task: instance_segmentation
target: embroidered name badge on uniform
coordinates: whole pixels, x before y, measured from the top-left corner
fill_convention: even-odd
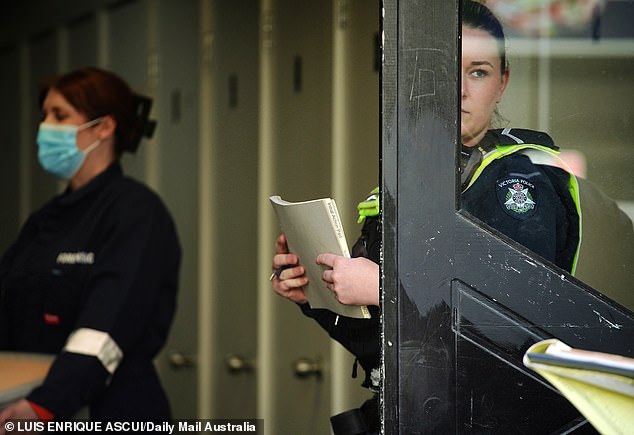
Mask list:
[[[524,178],[518,177],[508,177],[497,181],[496,186],[497,192],[497,196],[503,210],[509,215],[515,218],[523,220],[528,218],[535,213],[537,205],[535,198],[535,185]]]

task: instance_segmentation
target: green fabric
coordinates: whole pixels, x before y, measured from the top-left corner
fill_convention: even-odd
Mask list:
[[[380,207],[380,202],[379,187],[377,187],[371,191],[369,195],[365,200],[360,202],[357,206],[359,216],[357,222],[359,223],[363,223],[366,217],[374,217],[379,215]]]

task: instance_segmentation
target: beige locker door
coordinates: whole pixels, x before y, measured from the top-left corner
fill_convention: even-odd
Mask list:
[[[300,200],[330,195],[331,158],[332,8],[329,3],[317,0],[297,2],[292,0],[262,2],[262,37],[260,122],[261,140],[260,157],[261,179],[259,197],[261,218],[260,263],[258,278],[260,285],[259,359],[258,414],[264,419],[267,433],[290,434],[323,434],[329,431],[328,418],[330,414],[330,360],[329,337],[312,321],[304,317],[295,305],[274,295],[268,278],[275,237],[279,231],[268,202],[268,195],[277,194],[288,200]],[[321,364],[322,375],[297,378],[292,364],[301,357]]]
[[[198,201],[199,165],[198,155],[199,95],[199,45],[198,18],[199,6],[197,0],[182,0],[177,2],[165,1],[154,2],[155,9],[150,15],[155,17],[149,39],[154,54],[158,60],[154,115],[159,121],[156,132],[155,143],[150,145],[156,147],[155,166],[148,172],[156,175],[156,187],[175,220],[181,244],[182,254],[177,312],[165,348],[156,361],[162,381],[170,400],[174,418],[193,418],[198,416],[199,363],[198,343],[200,330],[198,273],[199,265],[198,248],[200,242],[198,220],[199,205]]]
[[[211,79],[211,94],[203,98],[211,98],[210,143],[212,250],[213,273],[211,311],[211,350],[209,354],[210,400],[207,411],[215,418],[254,418],[256,414],[256,378],[260,373],[257,364],[257,258],[258,88],[258,0],[244,0],[238,8],[234,2],[224,1],[211,2],[212,7],[207,18],[211,25],[211,58],[206,80]]]

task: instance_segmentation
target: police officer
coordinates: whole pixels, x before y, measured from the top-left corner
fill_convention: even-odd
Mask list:
[[[569,171],[550,164],[538,164],[532,160],[527,151],[552,157],[557,154],[557,149],[548,134],[524,129],[491,129],[497,105],[501,100],[509,80],[509,70],[506,60],[504,32],[500,23],[488,8],[477,2],[464,0],[462,11],[462,84],[461,93],[462,191],[461,204],[462,210],[568,272],[581,275],[582,261],[593,256],[583,255],[586,250],[596,253],[598,243],[584,246],[581,235],[590,230],[583,221],[584,207],[609,210],[610,214],[594,213],[594,223],[605,217],[608,228],[619,228],[611,233],[619,236],[600,241],[610,251],[616,251],[616,244],[620,247],[610,270],[601,270],[601,274],[612,279],[613,274],[620,274],[624,283],[631,283],[634,276],[631,263],[634,235],[631,221],[605,196],[587,193],[597,191],[591,185],[574,177]],[[373,378],[375,363],[380,359],[364,354],[369,349],[380,353],[378,326],[371,320],[338,319],[335,323],[331,312],[327,315],[309,307],[303,295],[303,286],[308,284],[298,257],[288,252],[283,234],[277,241],[272,268],[289,267],[273,280],[273,291],[299,304],[305,314],[316,319],[329,334],[356,355],[366,371],[366,386],[375,386]],[[331,254],[321,254],[316,261],[330,268],[323,273],[323,279],[340,302],[354,305],[379,305],[379,272],[373,260],[359,258],[349,259]],[[634,292],[628,291],[631,286],[617,286],[608,294],[624,306],[634,310]],[[582,200],[594,197],[602,197],[601,202]],[[585,269],[596,269],[589,260]],[[369,244],[376,243],[380,236],[375,235]],[[372,346],[372,333],[376,343]]]
[[[180,247],[174,223],[160,198],[144,185],[123,175],[118,159],[124,151],[135,152],[142,136],[151,136],[154,126],[148,119],[151,100],[134,94],[121,78],[101,69],[85,68],[57,77],[45,83],[40,98],[42,118],[37,137],[39,162],[45,170],[68,181],[68,187],[29,217],[15,242],[4,255],[0,264],[0,350],[57,354],[42,385],[34,389],[26,398],[11,405],[0,413],[0,420],[14,418],[47,420],[68,418],[87,407],[91,418],[98,420],[150,419],[164,420],[170,417],[169,405],[152,362],[165,342],[175,309],[180,257]]]
[[[335,340],[341,344],[356,357],[351,373],[353,378],[358,377],[358,364],[362,367],[364,374],[361,386],[371,391],[372,397],[364,402],[359,408],[331,417],[334,435],[374,434],[379,432],[380,426],[378,399],[380,384],[380,310],[377,302],[372,298],[365,303],[356,298],[354,292],[341,292],[337,296],[340,302],[351,305],[367,305],[371,315],[371,319],[361,319],[339,316],[326,309],[313,309],[307,301],[303,292],[303,286],[309,281],[303,275],[304,269],[296,255],[288,252],[284,234],[278,237],[276,244],[276,254],[273,260],[273,269],[284,268],[278,276],[274,275],[273,287],[276,293],[297,303],[305,316],[312,318]],[[320,254],[315,261],[332,268],[328,273],[329,279],[333,269],[347,269],[341,274],[347,279],[354,281],[355,285],[371,289],[376,287],[376,294],[378,298],[378,274],[381,251],[381,231],[379,213],[379,189],[375,188],[358,206],[359,216],[358,223],[362,223],[361,235],[351,249],[351,259],[329,254]],[[328,282],[329,289],[333,290],[332,281]],[[342,288],[353,288],[343,284]]]
[[[463,2],[462,27],[462,87],[461,91],[462,189],[462,209],[522,245],[584,281],[630,310],[634,310],[634,292],[629,290],[634,276],[634,232],[631,220],[608,198],[590,182],[574,176],[556,156],[558,151],[551,138],[545,133],[522,129],[489,130],[492,120],[509,80],[509,70],[506,60],[504,32],[500,23],[487,7],[474,1],[467,0]]]

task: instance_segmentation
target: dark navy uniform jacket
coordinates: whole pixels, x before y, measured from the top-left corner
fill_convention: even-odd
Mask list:
[[[69,190],[51,200],[28,219],[14,244],[3,257],[0,266],[0,350],[58,354],[43,384],[26,398],[47,409],[60,418],[70,417],[88,404],[93,419],[164,419],[170,416],[169,406],[152,361],[165,342],[175,309],[180,259],[180,248],[174,223],[159,197],[145,186],[123,175],[119,164],[115,163],[77,191]],[[72,332],[78,332],[75,340],[68,339]]]
[[[568,189],[569,173],[563,169],[549,165],[533,163],[530,158],[522,153],[517,152],[492,161],[470,187],[462,192],[460,208],[511,239],[570,273],[579,242],[579,217],[575,203]],[[551,139],[547,134],[529,130],[490,130],[476,149],[463,147],[463,157],[472,153],[486,152],[497,146],[517,145],[517,139],[523,143],[533,143],[556,149]]]

